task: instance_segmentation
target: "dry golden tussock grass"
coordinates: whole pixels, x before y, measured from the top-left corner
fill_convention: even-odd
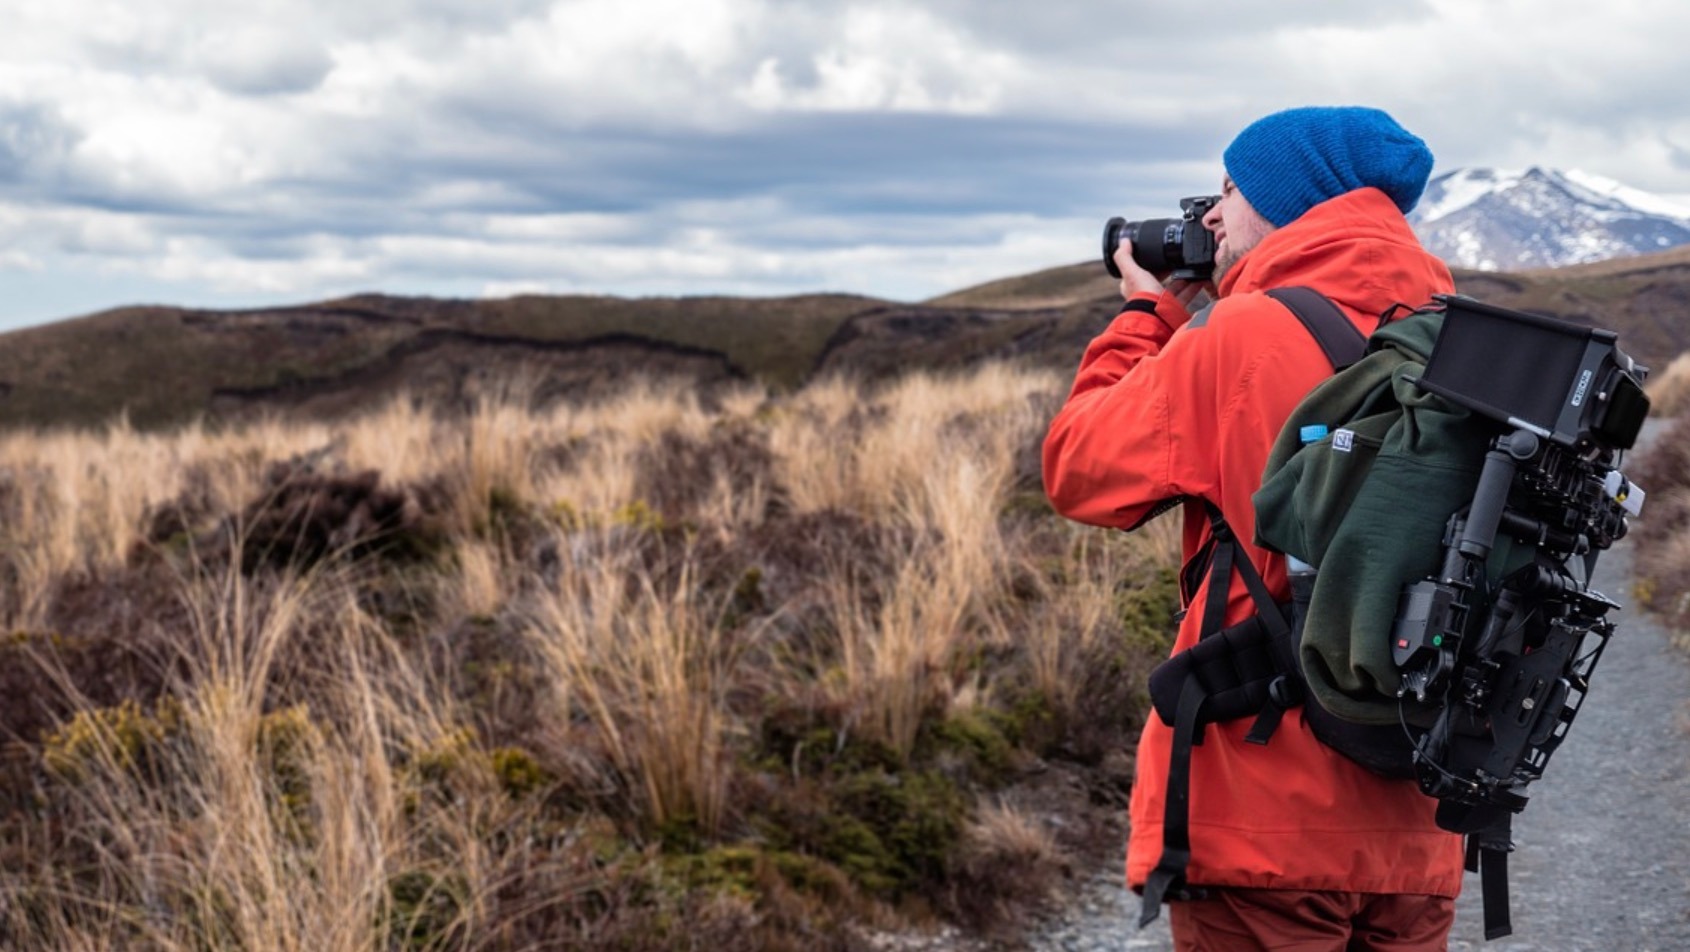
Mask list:
[[[1690,352],[1676,358],[1662,370],[1654,374],[1648,382],[1646,388],[1652,404],[1652,413],[1659,417],[1675,417],[1683,415],[1686,409],[1690,409]]]
[[[338,950],[671,947],[679,940],[792,948],[857,948],[856,926],[923,908],[981,927],[1022,901],[1013,878],[989,875],[1004,860],[1054,876],[1074,848],[1000,795],[1043,758],[1087,769],[1126,742],[1144,712],[1137,686],[1164,639],[1176,539],[1162,526],[1135,539],[1074,528],[1044,508],[1032,459],[1065,380],[998,364],[960,376],[915,375],[874,389],[833,378],[778,399],[751,387],[701,397],[643,381],[602,403],[538,405],[526,381],[448,416],[403,398],[336,427],[272,419],[238,429],[12,434],[0,439],[0,624],[0,718],[12,744],[0,767],[0,947]]]
[[[649,827],[654,831],[677,821],[694,822],[705,836],[716,835],[726,811],[728,773],[726,761],[731,715],[724,703],[737,653],[717,623],[719,611],[701,602],[689,565],[684,565],[677,585],[664,593],[629,564],[634,553],[603,554],[566,569],[558,587],[539,596],[533,636],[551,692],[552,718],[567,723],[576,709],[582,710]]]
[[[1627,464],[1627,474],[1649,492],[1641,518],[1633,522],[1630,535],[1636,547],[1635,564],[1637,579],[1634,595],[1644,606],[1657,613],[1677,632],[1678,640],[1690,645],[1690,558],[1690,418],[1681,415],[1667,422],[1643,451]]]

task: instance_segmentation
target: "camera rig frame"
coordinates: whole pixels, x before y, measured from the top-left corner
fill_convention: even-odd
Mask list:
[[[1402,674],[1398,695],[1405,730],[1416,737],[1415,771],[1422,792],[1439,799],[1438,824],[1455,832],[1481,833],[1525,808],[1527,785],[1540,778],[1588,695],[1592,673],[1616,628],[1607,615],[1620,605],[1590,586],[1597,556],[1626,534],[1628,516],[1639,516],[1645,496],[1619,469],[1624,451],[1633,446],[1649,406],[1639,384],[1647,372],[1618,350],[1611,333],[1445,295],[1445,326],[1418,386],[1502,425],[1487,452],[1470,505],[1449,517],[1443,540],[1443,564],[1437,575],[1405,585],[1391,637],[1393,658]],[[1477,361],[1494,362],[1498,352],[1524,359],[1532,373],[1476,373]],[[1501,536],[1523,545],[1530,559],[1513,556],[1504,573],[1489,563]]]
[[[1439,824],[1457,832],[1475,832],[1494,823],[1498,809],[1517,814],[1527,803],[1525,788],[1540,777],[1588,695],[1591,675],[1616,627],[1606,615],[1620,605],[1589,586],[1596,555],[1624,535],[1626,503],[1608,492],[1607,462],[1574,457],[1523,429],[1497,437],[1483,467],[1472,506],[1452,516],[1446,527],[1444,564],[1440,574],[1405,587],[1392,637],[1393,658],[1403,672],[1398,694],[1404,706],[1437,713],[1416,744],[1416,774],[1423,793],[1440,799]],[[1489,561],[1500,533],[1531,544],[1532,558],[1492,583]]]

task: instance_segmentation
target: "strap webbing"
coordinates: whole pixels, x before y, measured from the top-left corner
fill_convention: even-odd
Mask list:
[[[1184,877],[1190,858],[1189,825],[1190,760],[1199,713],[1204,699],[1203,688],[1196,678],[1189,678],[1182,687],[1174,727],[1169,777],[1164,806],[1164,849],[1155,869],[1149,875],[1145,884],[1139,926],[1143,928],[1158,917],[1163,900],[1188,895]]]
[[[1175,714],[1163,821],[1164,849],[1158,862],[1146,881],[1139,924],[1141,928],[1157,918],[1163,900],[1192,894],[1184,879],[1190,858],[1189,819],[1190,767],[1192,748],[1199,738],[1200,716],[1207,694],[1197,677],[1191,676],[1182,684]],[[1223,628],[1233,572],[1237,571],[1255,603],[1262,624],[1272,637],[1289,637],[1289,623],[1218,507],[1205,499],[1212,534],[1206,547],[1209,587],[1199,639],[1205,641]],[[1271,700],[1262,712],[1250,735],[1255,742],[1265,743],[1284,712]]]
[[[1327,357],[1335,372],[1342,370],[1358,361],[1365,352],[1367,339],[1333,302],[1318,292],[1306,287],[1269,288],[1265,293],[1288,308],[1305,326]]]
[[[1165,849],[1146,882],[1139,925],[1143,928],[1157,917],[1164,899],[1191,894],[1184,877],[1190,860],[1189,821],[1190,767],[1192,748],[1199,738],[1200,715],[1207,693],[1194,675],[1182,685],[1176,709],[1163,821]],[[1237,570],[1255,604],[1264,628],[1275,638],[1290,636],[1290,623],[1216,505],[1204,499],[1211,526],[1211,537],[1181,575],[1195,590],[1195,580],[1187,575],[1207,572],[1209,587],[1199,639],[1207,639],[1223,628],[1233,572]],[[1270,289],[1267,294],[1287,307],[1307,329],[1336,371],[1355,363],[1365,352],[1366,338],[1329,299],[1308,287]],[[1246,738],[1253,743],[1266,743],[1283,717],[1285,693],[1273,691]]]
[[[1236,569],[1269,631],[1276,635],[1286,633],[1288,625],[1280,607],[1269,591],[1261,575],[1242,548],[1241,543],[1218,507],[1207,499],[1203,501],[1211,527],[1212,558],[1209,563],[1209,586],[1200,638],[1208,638],[1224,626],[1231,576]]]
[[[1507,873],[1507,858],[1513,847],[1511,836],[1512,813],[1502,812],[1498,820],[1490,827],[1470,835],[1468,846],[1467,869],[1480,872],[1484,934],[1488,941],[1510,935],[1512,931]]]
[[[1483,906],[1484,931],[1487,941],[1501,938],[1512,934],[1507,877],[1507,850],[1482,849],[1481,854],[1481,882]]]

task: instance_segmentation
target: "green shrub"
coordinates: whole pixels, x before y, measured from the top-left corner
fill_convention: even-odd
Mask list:
[[[180,705],[171,699],[160,700],[152,714],[144,713],[137,702],[128,700],[111,707],[79,711],[67,722],[51,732],[43,741],[43,762],[52,773],[74,783],[110,769],[159,780],[167,760],[162,755],[167,744],[181,737],[184,723]]]
[[[468,888],[460,876],[423,870],[408,870],[389,879],[386,900],[381,911],[382,931],[388,937],[392,947],[405,950],[424,950],[456,947],[467,935],[466,911],[469,904]]]

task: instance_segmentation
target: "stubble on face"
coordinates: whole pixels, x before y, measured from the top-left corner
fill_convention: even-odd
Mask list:
[[[1239,207],[1225,215],[1225,237],[1216,248],[1213,280],[1218,287],[1233,266],[1275,229],[1239,196]]]
[[[1223,282],[1226,276],[1242,254],[1233,254],[1229,243],[1224,243],[1216,249],[1213,275],[1212,279],[1218,288]]]

